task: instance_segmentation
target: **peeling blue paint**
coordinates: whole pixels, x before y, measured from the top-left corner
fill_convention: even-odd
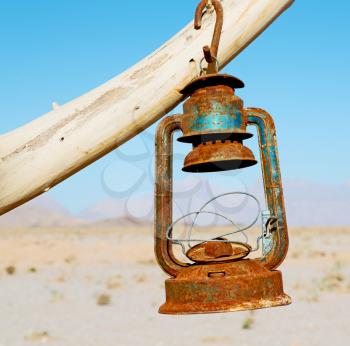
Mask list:
[[[242,129],[243,123],[243,116],[242,112],[238,109],[231,106],[225,106],[216,101],[212,101],[210,111],[207,113],[198,114],[198,111],[193,113],[196,115],[190,123],[189,128],[191,132],[210,131],[221,131],[234,132]]]

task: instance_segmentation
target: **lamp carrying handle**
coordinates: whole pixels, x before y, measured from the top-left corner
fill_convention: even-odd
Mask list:
[[[154,226],[155,246],[155,254],[159,264],[165,272],[172,276],[176,277],[181,268],[189,266],[188,264],[178,261],[173,253],[172,244],[167,237],[167,231],[172,222],[173,194],[173,171],[172,167],[173,161],[173,133],[178,130],[181,130],[181,115],[174,115],[169,117],[164,118],[157,127],[156,134],[155,149],[156,153],[155,166],[155,222]]]
[[[258,108],[248,108],[244,110],[248,125],[252,125],[256,126],[258,131],[260,152],[263,175],[266,202],[271,215],[277,219],[271,233],[273,242],[271,249],[261,260],[265,267],[271,270],[276,269],[283,261],[287,254],[289,242],[284,201],[282,184],[278,154],[275,125],[273,119],[270,114],[263,110]]]

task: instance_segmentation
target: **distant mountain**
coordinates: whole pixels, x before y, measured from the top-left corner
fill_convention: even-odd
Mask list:
[[[106,219],[98,221],[86,223],[86,227],[92,228],[94,227],[98,228],[129,227],[137,227],[152,226],[153,222],[147,222],[147,221],[134,218],[125,216],[125,217]]]
[[[350,183],[339,185],[327,185],[299,180],[288,180],[283,182],[288,224],[292,226],[350,226]],[[127,216],[130,219],[136,219],[142,222],[151,222],[153,218],[153,196],[150,194],[141,196],[132,196],[127,199],[106,199],[87,209],[78,216],[83,219],[97,221],[107,219],[113,219]],[[214,186],[199,178],[192,178],[182,182],[174,187],[174,221],[185,214],[198,210],[202,205],[215,195],[230,191],[222,187]],[[212,203],[212,207],[206,208],[206,210],[222,212],[226,216],[234,215],[235,222],[245,224],[254,218],[256,211],[256,206],[254,202],[243,197],[226,197]],[[264,197],[261,185],[256,184],[244,190],[256,196],[264,209]],[[207,215],[200,218],[200,223],[207,224],[215,221],[221,223],[219,219],[215,218],[211,215]]]
[[[0,217],[0,228],[17,227],[68,227],[72,226],[83,225],[85,222],[74,216],[52,198],[46,195],[43,195],[15,209]]]
[[[150,193],[142,196],[136,195],[129,198],[109,198],[99,202],[76,215],[70,213],[50,196],[44,195],[0,217],[0,228],[17,227],[75,227],[79,226],[100,227],[136,226],[151,225],[154,216],[153,195]],[[284,181],[284,188],[288,225],[293,226],[350,226],[350,183],[339,185],[326,185],[303,181]],[[201,178],[194,177],[176,183],[174,189],[174,203],[173,220],[177,219],[188,213],[196,211],[215,195],[230,191],[214,185]],[[252,221],[256,214],[256,203],[246,197],[229,196],[214,201],[204,209],[208,211],[221,213],[231,218],[238,224],[246,224]],[[227,220],[212,214],[205,214],[197,218],[198,224],[202,225],[227,224]],[[259,184],[248,188],[241,187],[236,189],[245,191],[257,196],[264,209],[264,198],[262,188]],[[193,214],[184,221],[188,223],[193,219]]]
[[[287,217],[288,223],[293,226],[350,226],[350,184],[335,185],[327,185],[298,180],[300,181],[287,181],[285,185],[285,194]]]

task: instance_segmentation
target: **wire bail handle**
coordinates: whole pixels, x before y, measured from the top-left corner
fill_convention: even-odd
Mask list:
[[[213,242],[228,243],[236,243],[236,241],[231,240],[227,240],[225,237],[238,234],[242,234],[245,238],[245,242],[248,243],[248,237],[244,231],[248,230],[256,224],[261,214],[261,206],[258,198],[253,195],[249,193],[245,192],[234,191],[221,194],[211,198],[210,200],[200,207],[197,211],[191,212],[182,216],[172,223],[167,229],[166,234],[167,240],[174,244],[180,245],[185,256],[187,252],[184,243],[186,243],[191,250],[192,246],[191,242],[201,243],[205,243],[209,241]],[[257,206],[257,213],[253,221],[249,225],[245,226],[240,226],[232,220],[224,215],[214,211],[214,212],[206,210],[204,209],[214,201],[222,197],[227,196],[231,196],[234,195],[243,195],[254,200]],[[236,230],[231,231],[213,238],[207,239],[198,239],[192,238],[192,232],[195,226],[197,219],[200,214],[209,214],[217,216],[222,218],[229,222]],[[187,233],[187,237],[182,239],[177,239],[172,237],[173,227],[178,223],[183,220],[192,215],[194,216],[194,218]],[[255,251],[259,250],[259,244],[263,236],[257,237],[257,244],[256,248],[250,251]]]
[[[218,66],[217,57],[223,23],[223,8],[221,2],[218,0],[202,0],[197,7],[195,14],[194,27],[197,31],[201,28],[202,24],[202,14],[204,9],[213,6],[215,10],[216,14],[216,21],[212,40],[211,47],[207,45],[203,47],[203,51],[205,59],[208,64],[207,73],[218,73]]]

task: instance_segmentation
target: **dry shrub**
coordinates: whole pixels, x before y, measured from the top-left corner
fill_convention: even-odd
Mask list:
[[[56,277],[55,281],[59,283],[64,283],[66,281],[66,277],[62,274],[63,275],[58,275],[60,276]]]
[[[15,266],[9,266],[5,268],[6,273],[9,275],[14,275],[16,271],[16,270]]]
[[[49,334],[47,331],[43,331],[39,332],[34,332],[31,334],[25,337],[25,340],[28,341],[38,343],[46,343],[52,340],[53,339]]]
[[[242,325],[242,329],[247,330],[252,329],[253,326],[255,321],[252,317],[248,317],[243,321]]]
[[[319,297],[318,290],[316,289],[312,289],[308,291],[306,296],[301,299],[309,303],[315,303],[319,302]]]
[[[111,301],[111,296],[107,294],[102,294],[97,297],[97,305],[104,306],[110,305]]]
[[[148,281],[148,276],[144,274],[140,274],[142,275],[136,275],[135,278],[136,282],[139,283],[144,283]]]
[[[205,343],[211,344],[215,344],[219,345],[223,343],[231,341],[229,340],[231,339],[227,336],[221,336],[217,335],[219,336],[206,336],[201,339],[202,342]]]
[[[337,272],[328,272],[330,273],[326,273],[324,277],[317,283],[317,286],[320,291],[331,291],[338,290],[342,288],[342,283],[344,282],[344,278],[342,274]]]
[[[141,260],[137,261],[138,264],[147,265],[154,266],[152,265],[157,265],[157,263],[155,259],[150,259],[146,260]]]
[[[66,262],[64,263],[71,264],[77,261],[77,260],[76,256],[72,255],[70,256],[68,256],[67,259],[66,257],[64,261]]]
[[[123,286],[122,281],[122,277],[121,275],[117,275],[108,279],[106,283],[107,289],[117,289],[122,287]]]
[[[63,301],[64,299],[64,294],[61,292],[55,290],[51,292],[51,296],[50,303],[58,303]]]

